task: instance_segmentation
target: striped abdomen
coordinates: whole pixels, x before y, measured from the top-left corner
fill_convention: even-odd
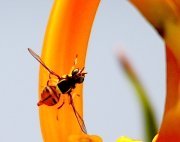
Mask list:
[[[57,91],[55,86],[46,86],[42,92],[41,95],[41,99],[38,103],[37,105],[39,106],[43,104],[50,106],[52,106],[58,103],[60,98],[60,93]]]

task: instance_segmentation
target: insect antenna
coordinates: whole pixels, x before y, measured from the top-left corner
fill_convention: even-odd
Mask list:
[[[74,67],[77,63],[78,54],[76,54],[74,62]]]
[[[85,68],[86,67],[83,67],[80,72],[80,73],[83,77],[86,73],[87,75],[87,72],[84,72],[83,74],[83,72]]]
[[[83,67],[80,72],[81,74],[85,68],[86,67]]]
[[[74,70],[77,63],[78,54],[76,54],[74,62],[72,68],[71,66],[71,71],[73,71]]]

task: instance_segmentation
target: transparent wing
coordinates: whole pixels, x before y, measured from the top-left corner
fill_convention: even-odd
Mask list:
[[[85,124],[83,119],[80,114],[79,114],[75,108],[75,107],[71,94],[70,95],[71,101],[71,105],[73,109],[75,115],[79,125],[82,131],[86,134],[87,134],[87,132]]]
[[[40,57],[31,49],[29,47],[28,50],[33,57],[46,69],[48,70],[48,72],[55,76],[59,79],[61,79],[61,77],[53,71],[47,67]]]

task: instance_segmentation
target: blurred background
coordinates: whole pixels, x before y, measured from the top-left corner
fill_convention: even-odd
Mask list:
[[[105,142],[113,142],[120,136],[124,135],[138,139],[143,139],[143,125],[140,105],[136,96],[133,88],[122,68],[117,61],[117,53],[123,50],[139,76],[141,81],[148,92],[150,100],[153,105],[159,124],[162,118],[165,96],[165,61],[163,43],[161,39],[154,30],[131,4],[126,0],[102,0],[99,6],[93,27],[90,39],[86,63],[86,70],[88,74],[85,80],[84,91],[84,117],[87,127],[89,133],[101,136]],[[40,54],[45,31],[53,0],[34,0],[28,1],[20,0],[6,1],[0,0],[0,64],[1,68],[0,75],[1,80],[0,85],[1,90],[0,97],[1,98],[0,109],[1,114],[0,121],[0,134],[1,142],[42,142],[41,134],[39,124],[37,101],[38,71],[39,64],[28,53],[27,48],[32,48],[36,53]]]

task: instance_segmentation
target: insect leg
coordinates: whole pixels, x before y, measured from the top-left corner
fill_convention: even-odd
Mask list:
[[[56,86],[56,85],[59,80],[60,79],[54,78],[54,75],[53,78],[51,73],[49,73],[48,79],[46,85],[47,86]],[[63,79],[62,77],[61,79]]]
[[[80,97],[80,95],[78,94],[73,94],[72,97],[73,100],[76,96]]]
[[[50,82],[51,76],[50,75],[52,74],[49,73],[48,81],[47,82],[47,86],[50,86]]]
[[[63,103],[56,109],[60,109],[64,104],[64,100]]]
[[[62,108],[65,103],[63,99],[63,103],[56,109],[60,110],[58,109]],[[58,119],[58,111],[57,112],[57,121]]]
[[[85,124],[83,119],[80,114],[79,114],[75,108],[74,102],[71,94],[70,93],[68,94],[70,97],[70,105],[72,106],[75,116],[82,131],[86,134],[87,134],[87,132]]]

